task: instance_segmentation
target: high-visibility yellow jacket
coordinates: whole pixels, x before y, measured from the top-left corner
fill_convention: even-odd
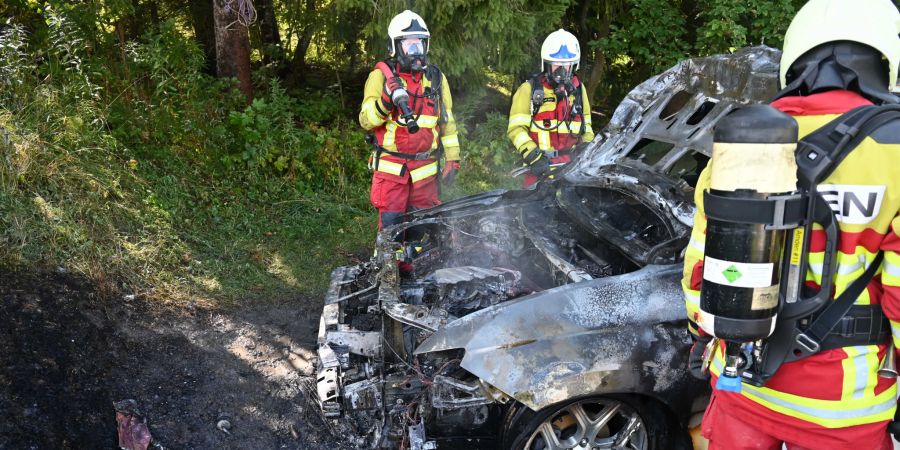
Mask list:
[[[378,144],[385,149],[394,152],[413,154],[436,150],[439,142],[443,144],[444,158],[448,161],[456,161],[460,159],[459,143],[456,123],[452,113],[452,99],[448,82],[442,73],[440,101],[422,98],[431,88],[434,83],[423,72],[411,73],[396,71],[410,94],[410,106],[417,118],[417,122],[420,128],[417,133],[410,133],[401,122],[399,108],[395,107],[387,112],[381,99],[385,82],[384,74],[376,68],[369,74],[364,90],[364,96],[359,117],[359,121],[362,127],[373,132]],[[433,157],[421,160],[409,160],[382,153],[379,160],[372,163],[377,173],[403,183],[409,176],[414,184],[437,174],[437,160]],[[447,122],[441,124],[442,115]]]
[[[580,82],[576,76],[573,80],[576,87],[576,93],[580,92],[582,96],[583,116],[571,117],[570,111],[575,102],[575,93],[569,94],[567,99],[558,99],[551,86],[546,82],[543,74],[539,78],[543,87],[544,99],[536,114],[532,115],[532,87],[529,81],[522,83],[513,96],[507,133],[515,148],[523,155],[536,148],[543,150],[568,150],[580,142],[590,142],[594,137],[591,122],[589,98],[586,91],[580,87]],[[582,119],[584,123],[584,133],[581,134]]]
[[[854,433],[884,432],[884,423],[893,417],[897,398],[896,380],[877,377],[877,372],[886,350],[886,345],[866,345],[827,350],[798,361],[787,363],[761,388],[744,383],[740,394],[716,391],[717,400],[752,425],[774,430],[810,448],[830,448],[837,441],[852,443]],[[878,251],[883,251],[885,255],[882,267],[856,301],[857,305],[880,305],[891,323],[895,343],[900,349],[900,126],[893,124],[882,128],[858,145],[819,187],[834,210],[841,230],[834,296],[840,295],[873,261]],[[787,97],[774,102],[773,106],[796,117],[801,138],[855,107],[872,103],[850,91],[830,91],[804,97]],[[709,186],[710,176],[708,168],[702,172],[695,191],[696,214],[690,242],[685,255],[683,285],[691,332],[698,333],[696,322],[699,309],[706,226],[706,217],[703,210],[702,194]],[[806,279],[808,285],[817,287],[821,282],[825,240],[824,232],[819,227],[811,235],[810,266]],[[714,376],[713,385],[724,364],[722,347],[716,354],[711,369]],[[820,436],[821,440],[811,440],[810,436]]]

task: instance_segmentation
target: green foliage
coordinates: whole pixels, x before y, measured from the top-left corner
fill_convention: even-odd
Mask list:
[[[519,158],[506,137],[508,119],[506,115],[495,112],[487,113],[483,122],[474,124],[472,132],[462,131],[467,137],[464,143],[465,155],[457,186],[445,192],[447,198],[455,198],[495,188],[506,188],[511,189],[521,186],[521,179],[515,179],[509,175],[510,171],[518,166]]]
[[[695,48],[701,54],[723,53],[748,45],[765,43],[770,46],[779,47],[787,27],[795,12],[803,2],[788,0],[717,0],[704,2],[700,18],[703,24],[698,31],[698,37]]]
[[[676,4],[667,0],[633,0],[625,15],[610,26],[610,36],[589,43],[589,46],[597,47],[607,55],[613,55],[611,64],[625,71],[639,70],[639,77],[643,78],[667,68],[685,57],[688,53],[688,44],[685,40],[686,33],[685,20]]]
[[[631,88],[645,79],[688,57],[730,52],[743,46],[764,44],[780,47],[783,35],[794,14],[805,1],[801,0],[705,0],[696,1],[638,0],[621,0],[588,4],[588,11],[595,14],[581,24],[581,38],[587,42],[582,60],[584,76],[599,68],[599,89],[594,92],[594,108],[608,113]],[[570,14],[575,12],[575,8],[570,8]]]
[[[250,168],[273,168],[279,171],[289,170],[293,172],[299,172],[304,176],[309,176],[308,158],[313,152],[314,147],[322,144],[322,137],[309,130],[296,128],[294,124],[294,113],[296,103],[273,79],[268,98],[257,98],[243,111],[231,111],[228,119],[234,133],[236,146],[240,153],[223,156],[223,160],[229,168],[241,163]]]
[[[26,79],[35,68],[29,59],[26,47],[26,33],[23,26],[17,24],[13,24],[4,29],[0,29],[0,96],[6,104],[16,101],[16,94]]]
[[[330,181],[347,179],[360,180],[366,177],[364,161],[367,155],[362,149],[363,136],[356,126],[341,119],[334,121],[331,127],[323,127],[316,124],[335,118],[338,107],[335,98],[325,97],[311,100],[308,96],[302,103],[287,95],[276,80],[272,80],[267,97],[258,97],[242,111],[231,111],[228,120],[233,135],[234,147],[240,152],[223,155],[223,161],[229,169],[240,165],[252,170],[270,169],[299,178],[305,185],[320,188],[331,185]],[[295,126],[298,121],[307,124],[302,127]]]
[[[543,37],[557,27],[567,10],[574,2],[570,0],[557,0],[538,2],[523,0],[514,0],[503,2],[479,0],[461,0],[450,2],[392,0],[379,2],[377,6],[366,0],[335,0],[339,10],[355,8],[370,11],[373,16],[360,31],[366,42],[372,59],[386,58],[385,47],[389,42],[386,27],[393,16],[405,9],[410,9],[422,15],[428,25],[432,35],[430,57],[450,77],[473,77],[480,82],[484,81],[484,69],[489,68],[508,73],[517,73],[527,68],[539,68],[539,50]]]
[[[127,43],[125,55],[128,59],[124,64],[111,64],[104,76],[110,78],[115,88],[106,91],[110,125],[113,135],[122,142],[134,143],[136,148],[155,150],[165,146],[167,152],[178,152],[196,158],[203,159],[213,156],[200,149],[218,149],[228,133],[225,124],[215,119],[226,116],[228,111],[241,107],[244,99],[226,88],[231,85],[229,81],[216,80],[202,73],[204,63],[203,54],[195,42],[183,35],[172,20],[161,23],[157,31],[146,34],[141,41]]]
[[[367,202],[365,158],[361,131],[334,117],[335,99],[311,93],[298,100],[291,97],[274,80],[256,103],[246,106],[229,82],[214,80],[201,72],[202,60],[196,43],[173,22],[167,22],[137,42],[126,42],[124,50],[107,47],[103,36],[86,37],[65,12],[46,10],[49,33],[28,33],[23,25],[0,28],[0,264],[61,266],[129,291],[170,299],[213,298],[226,301],[247,297],[269,298],[321,290],[327,282],[328,265],[353,257],[371,241],[375,217]],[[223,164],[223,160],[247,149],[292,157],[280,168],[277,156],[261,164]],[[290,169],[304,165],[306,172]]]

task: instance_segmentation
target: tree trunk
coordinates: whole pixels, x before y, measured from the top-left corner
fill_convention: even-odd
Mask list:
[[[357,41],[349,41],[346,45],[346,53],[349,61],[346,73],[348,77],[354,73],[354,72],[359,70],[359,59],[361,51],[360,47]]]
[[[591,28],[588,24],[588,19],[591,9],[590,7],[593,2],[590,0],[582,0],[582,2],[579,6],[578,37],[583,45],[588,43],[593,34]]]
[[[146,30],[148,16],[144,14],[147,7],[138,0],[131,0],[131,5],[134,13],[126,17],[125,30],[126,40],[131,41],[137,40],[142,37]]]
[[[273,0],[256,0],[255,2],[259,20],[260,39],[262,50],[262,57],[263,63],[267,65],[273,63],[280,64],[284,56]]]
[[[698,38],[697,31],[703,25],[700,21],[700,16],[697,3],[695,0],[684,0],[681,4],[681,8],[682,16],[686,18],[686,24],[685,28],[686,32],[685,37],[685,41],[689,44],[691,53],[697,46],[697,42]]]
[[[156,0],[149,0],[147,6],[149,11],[152,26],[156,26],[160,24],[159,8]]]
[[[190,11],[195,37],[204,54],[205,58],[204,72],[209,75],[216,75],[216,41],[213,5],[214,0],[194,0],[189,2]]]
[[[294,51],[290,71],[287,78],[288,85],[293,86],[299,85],[305,78],[305,73],[307,68],[306,59],[306,54],[310,45],[316,27],[314,18],[315,12],[315,0],[306,0],[304,14],[307,19],[305,27],[300,33],[298,43]]]
[[[602,49],[598,48],[593,51],[594,56],[589,76],[585,84],[585,88],[589,97],[593,102],[596,90],[603,78],[606,68],[606,56]],[[609,4],[612,2],[604,2],[601,6],[600,23],[596,33],[596,38],[601,39],[609,36],[612,16],[614,13],[614,5]],[[585,11],[582,17],[586,17],[587,13]]]
[[[250,61],[250,49],[248,29],[238,19],[236,12],[225,8],[225,0],[215,0],[214,5],[215,34],[216,50],[217,76],[221,78],[228,77],[238,78],[239,88],[249,103],[252,99],[252,91]]]

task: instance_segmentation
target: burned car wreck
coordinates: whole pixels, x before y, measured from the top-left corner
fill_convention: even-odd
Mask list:
[[[737,106],[771,99],[776,91],[778,51],[756,46],[733,54],[687,60],[637,86],[622,102],[599,137],[587,145],[558,178],[527,190],[487,192],[409,214],[405,223],[384,230],[378,235],[376,257],[364,264],[334,269],[318,334],[317,389],[323,414],[338,421],[358,448],[662,449],[691,447],[685,427],[690,416],[702,410],[708,388],[685,371],[690,342],[680,285],[681,263],[693,220],[693,187],[710,154],[713,124]],[[398,257],[410,262],[413,270],[401,274],[395,262]]]

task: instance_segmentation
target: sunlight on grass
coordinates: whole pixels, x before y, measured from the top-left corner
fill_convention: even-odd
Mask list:
[[[222,286],[220,282],[216,279],[211,277],[195,277],[196,282],[206,290],[212,293],[216,293],[222,291]]]
[[[280,255],[276,254],[271,256],[267,269],[268,273],[276,277],[288,285],[294,287],[298,286],[297,278],[291,273],[289,266],[285,263]]]
[[[33,203],[37,208],[47,222],[57,222],[60,218],[60,213],[59,209],[52,206],[42,197],[38,195],[33,198]]]

